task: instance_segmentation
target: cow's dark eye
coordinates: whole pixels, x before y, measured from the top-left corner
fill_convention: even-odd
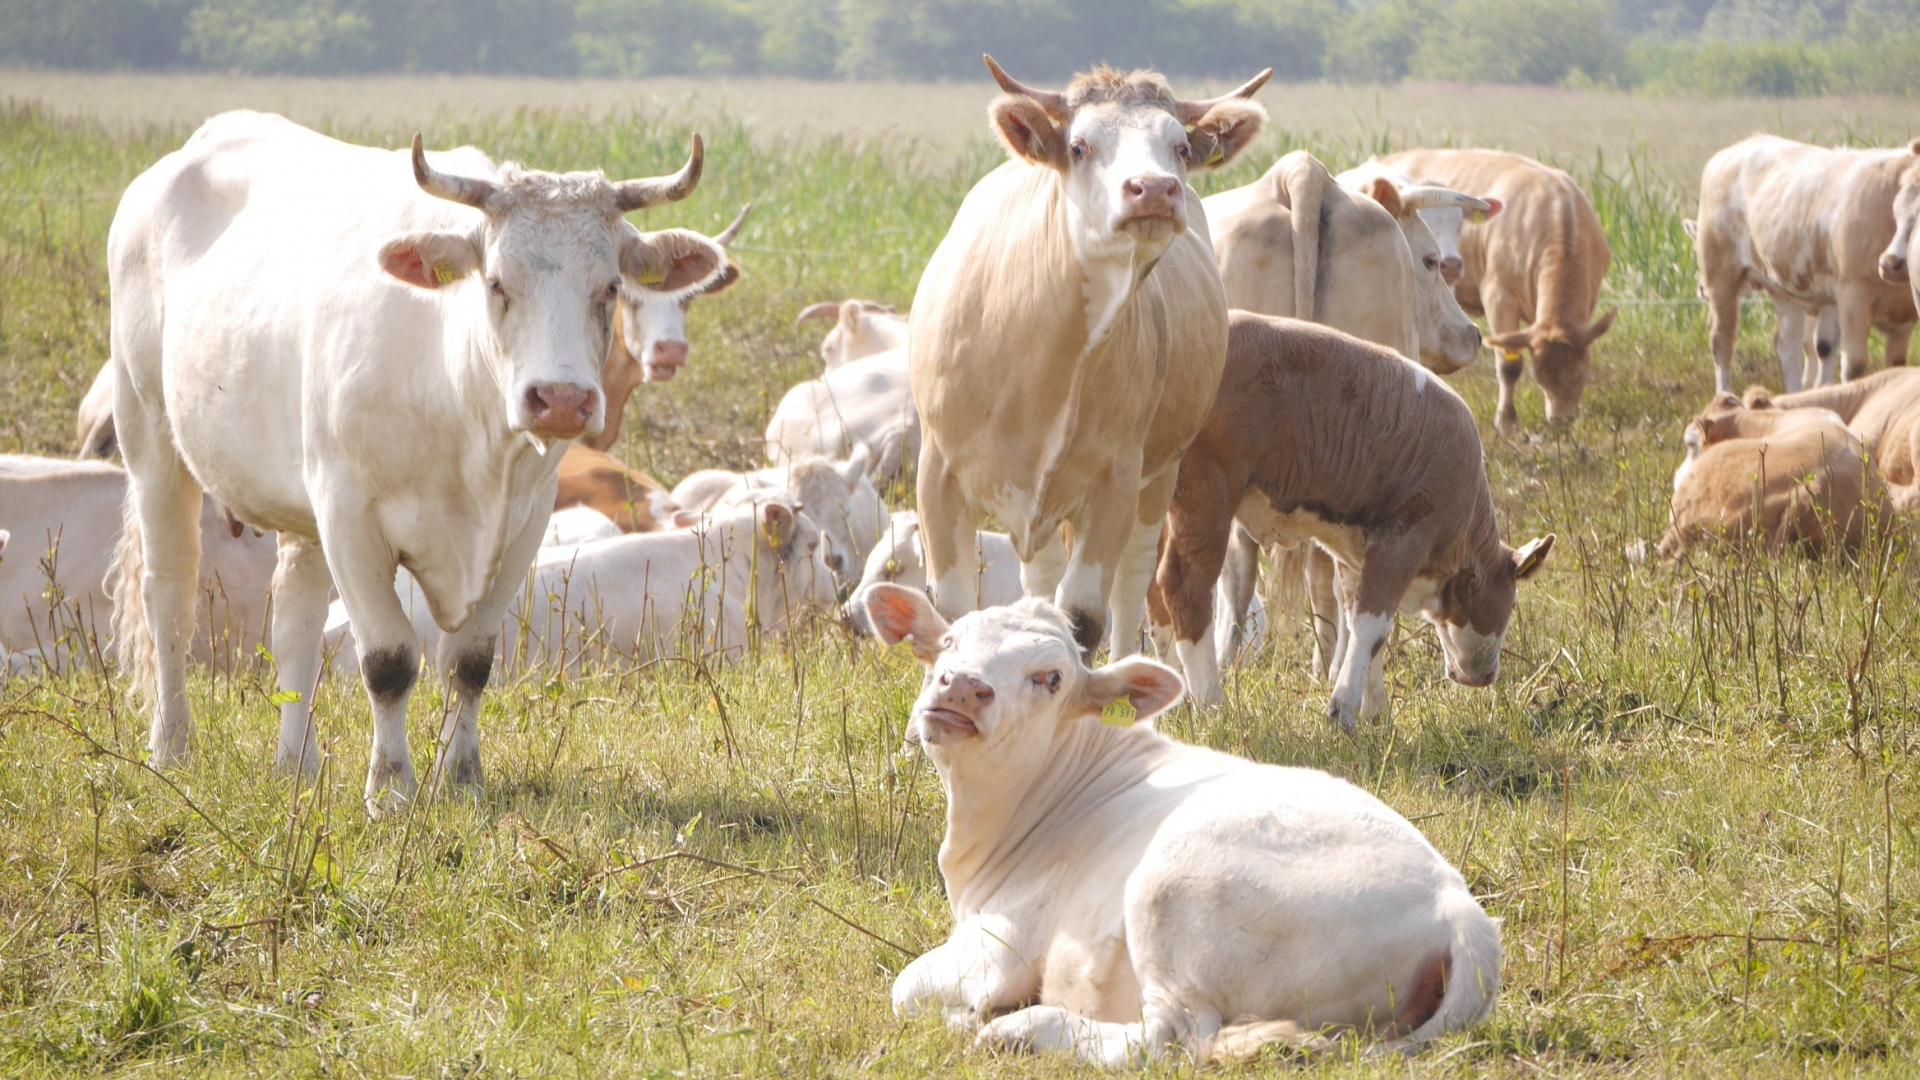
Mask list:
[[[618,299],[620,291],[620,282],[616,280],[607,285],[604,290],[604,297],[605,301],[610,303]]]
[[[1192,149],[1189,143],[1183,141],[1175,145],[1175,152],[1181,159],[1186,160],[1190,159],[1192,155]]]
[[[1084,139],[1074,138],[1070,145],[1070,153],[1073,160],[1078,161],[1083,159],[1089,149]]]
[[[1440,263],[1438,256],[1429,254],[1424,257],[1423,262],[1425,268],[1431,271],[1439,269]]]
[[[1030,677],[1033,684],[1046,690],[1051,694],[1057,694],[1062,680],[1061,674],[1057,669],[1034,674]]]

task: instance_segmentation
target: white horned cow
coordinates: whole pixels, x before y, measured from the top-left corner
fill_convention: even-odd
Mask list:
[[[1776,345],[1786,391],[1799,391],[1806,380],[1801,358],[1809,321],[1831,304],[1838,314],[1838,372],[1849,381],[1867,372],[1870,327],[1886,326],[1889,357],[1903,360],[1917,310],[1908,286],[1907,261],[1915,213],[1920,211],[1920,141],[1898,149],[1826,148],[1768,135],[1756,135],[1717,152],[1703,169],[1694,239],[1702,290],[1709,301],[1710,332],[1718,392],[1731,392],[1741,296],[1752,289],[1772,298],[1780,319]],[[1833,382],[1836,357],[1820,357],[1819,382]],[[1896,221],[1897,203],[1909,210],[1904,222]]]
[[[1016,81],[986,59],[1002,90],[989,115],[1011,158],[973,186],[924,272],[909,315],[909,363],[913,393],[924,427],[917,479],[918,506],[935,602],[955,618],[977,606],[976,576],[966,565],[978,521],[989,512],[1006,528],[1023,561],[1023,585],[1030,596],[1052,595],[1075,622],[1077,640],[1092,651],[1111,633],[1116,654],[1134,650],[1176,464],[1211,407],[1225,353],[1226,303],[1201,202],[1186,182],[1190,169],[1215,168],[1233,159],[1264,125],[1265,111],[1247,99],[1270,77],[1270,70],[1216,100],[1180,101],[1159,74],[1102,69],[1077,77],[1065,92],[1037,90]],[[1053,542],[1064,526],[1072,526],[1069,555]]]
[[[545,533],[564,442],[601,429],[605,414],[600,372],[625,281],[677,295],[718,274],[725,256],[709,238],[682,229],[642,234],[622,214],[683,198],[697,185],[702,155],[697,135],[687,164],[674,176],[613,182],[597,172],[560,174],[494,163],[472,147],[428,156],[417,135],[410,153],[347,145],[271,115],[232,112],[214,118],[128,186],[108,235],[116,428],[131,477],[115,615],[123,650],[135,649],[135,683],[152,698],[152,760],[169,766],[187,755],[191,733],[182,662],[193,617],[202,489],[247,523],[281,533],[271,628],[283,704],[276,766],[313,769],[319,759],[306,702],[318,673],[330,585],[351,613],[375,723],[365,796],[375,812],[417,788],[404,723],[419,665],[416,637],[393,589],[396,566],[412,571],[445,635],[439,665],[453,688],[435,781],[480,782],[478,713],[493,654],[491,637]]]
[[[669,381],[686,363],[690,352],[686,329],[688,309],[695,299],[713,296],[738,284],[742,271],[730,261],[721,272],[699,289],[675,294],[624,284],[615,310],[614,325],[602,371],[602,386],[605,399],[605,420],[600,432],[580,437],[575,444],[604,451],[616,445],[622,430],[625,407],[640,384]],[[113,426],[113,366],[111,362],[102,365],[76,413],[76,457],[109,459],[118,453]],[[712,239],[724,250],[735,240],[753,206],[748,203],[725,230]]]
[[[1478,149],[1415,149],[1380,157],[1381,166],[1502,203],[1502,213],[1482,223],[1466,222],[1461,231],[1462,272],[1455,291],[1466,310],[1485,314],[1489,328],[1488,343],[1501,353],[1496,423],[1503,431],[1518,428],[1516,394],[1527,356],[1543,394],[1549,424],[1573,423],[1592,375],[1591,346],[1611,327],[1616,310],[1593,316],[1612,255],[1593,204],[1567,173],[1518,154]]]
[[[790,388],[778,403],[763,434],[767,459],[777,465],[817,458],[839,461],[864,450],[874,482],[885,487],[903,478],[908,465],[920,455],[921,423],[911,392],[906,350],[896,348],[845,362]]]
[[[1463,227],[1467,222],[1482,223],[1498,215],[1504,205],[1497,199],[1475,199],[1469,196],[1470,202],[1444,198],[1427,199],[1422,197],[1427,188],[1446,193],[1448,189],[1422,183],[1405,173],[1387,166],[1376,157],[1337,175],[1336,182],[1352,191],[1369,194],[1377,189],[1376,181],[1383,180],[1398,189],[1403,203],[1410,204],[1431,233],[1438,250],[1439,271],[1448,286],[1456,285],[1464,273],[1461,239]]]
[[[824,369],[829,371],[853,361],[882,352],[905,348],[907,341],[907,321],[890,305],[854,298],[837,303],[827,302],[815,303],[802,310],[795,320],[796,328],[818,320],[832,319],[835,323],[822,340],[819,350]]]
[[[1456,870],[1411,823],[1372,795],[1321,771],[1263,764],[1170,739],[1150,723],[1184,692],[1177,673],[1136,656],[1089,671],[1065,614],[1039,598],[973,613],[948,625],[918,590],[880,583],[859,594],[882,641],[909,641],[926,674],[908,726],[939,772],[949,809],[939,864],[955,923],[948,940],[903,968],[891,989],[896,1013],[939,1015],[990,1045],[1069,1053],[1113,1068],[1183,1053],[1201,1059],[1251,1057],[1264,1043],[1314,1048],[1349,1030],[1407,1052],[1491,1014],[1500,984],[1501,933]],[[1104,706],[1125,699],[1141,722],[1122,727],[1101,722]]]

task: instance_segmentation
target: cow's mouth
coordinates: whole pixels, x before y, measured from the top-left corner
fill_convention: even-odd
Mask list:
[[[937,737],[949,734],[971,736],[979,734],[974,719],[954,710],[938,707],[931,707],[920,711],[919,718],[923,737],[933,736],[932,741],[939,741]]]
[[[1185,230],[1185,221],[1173,211],[1135,213],[1121,220],[1116,228],[1120,230],[1137,236],[1158,237],[1169,234],[1177,235]]]
[[[651,383],[660,383],[672,380],[680,369],[681,365],[669,365],[648,363],[645,367],[646,380]]]

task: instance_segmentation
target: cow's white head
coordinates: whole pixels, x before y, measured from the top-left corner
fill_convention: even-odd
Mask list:
[[[493,179],[441,172],[428,163],[419,134],[411,152],[415,181],[427,193],[481,210],[483,218],[468,232],[415,232],[388,239],[378,253],[384,271],[419,290],[448,290],[450,303],[469,305],[478,325],[473,338],[504,398],[509,430],[545,439],[568,439],[602,429],[606,406],[601,371],[611,336],[614,309],[624,283],[676,297],[711,280],[725,264],[724,254],[709,238],[684,229],[642,234],[621,216],[628,212],[685,198],[699,182],[703,145],[696,134],[688,163],[673,176],[610,182],[600,173],[550,173],[504,164]]]
[[[1440,211],[1453,215],[1457,256],[1458,225],[1466,213],[1489,217],[1499,209],[1496,204],[1438,186],[1422,184],[1401,184],[1383,175],[1370,181],[1365,191],[1397,220],[1412,256],[1414,276],[1411,304],[1419,340],[1421,364],[1438,373],[1447,375],[1473,364],[1482,347],[1482,332],[1461,307],[1446,273],[1446,262],[1441,243],[1427,221],[1426,213]]]
[[[859,299],[849,299],[840,303],[826,302],[815,303],[802,310],[795,320],[795,328],[814,321],[832,319],[835,323],[822,340],[819,351],[824,367],[829,370],[862,358],[905,346],[907,342],[907,320],[890,305]]]
[[[883,582],[863,587],[855,600],[865,611],[877,637],[889,645],[907,640],[927,672],[908,729],[942,769],[967,760],[1014,767],[1045,766],[1047,749],[1063,724],[1098,715],[1107,705],[1128,698],[1139,720],[1148,720],[1178,701],[1186,690],[1180,675],[1160,664],[1134,656],[1092,671],[1083,662],[1067,616],[1047,601],[1029,598],[1010,605],[970,613],[949,626],[921,591]]]
[[[1920,299],[1920,281],[1914,278],[1911,268],[1915,260],[1920,260],[1920,251],[1916,242],[1920,240],[1920,138],[1910,144],[1908,157],[1902,169],[1893,205],[1895,234],[1891,242],[1879,258],[1878,267],[1881,278],[1891,284],[1908,284],[1916,297]]]
[[[1502,645],[1517,601],[1517,585],[1537,572],[1551,551],[1556,536],[1549,534],[1530,541],[1517,550],[1498,544],[1496,557],[1485,562],[1471,560],[1444,583],[1422,612],[1437,630],[1443,649],[1447,677],[1469,687],[1488,687],[1498,675]]]
[[[608,400],[617,403],[641,384],[671,380],[689,359],[690,349],[687,333],[687,313],[694,299],[715,295],[733,287],[742,278],[738,265],[728,260],[717,275],[698,288],[675,295],[629,283],[623,285],[619,302],[620,348],[609,350],[606,375]],[[753,208],[748,203],[721,233],[711,238],[723,251],[730,248]]]
[[[986,64],[1005,94],[992,104],[989,115],[1001,139],[1014,155],[1062,173],[1076,241],[1084,251],[1135,245],[1134,265],[1149,267],[1187,226],[1186,183],[1191,170],[1225,166],[1256,136],[1266,120],[1265,110],[1248,100],[1271,76],[1270,68],[1227,95],[1202,101],[1177,100],[1164,78],[1153,72],[1124,73],[1105,67],[1077,77],[1064,93],[1034,89],[1016,81],[987,56]]]

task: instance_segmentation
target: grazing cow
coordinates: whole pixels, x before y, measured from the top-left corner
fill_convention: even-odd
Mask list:
[[[1218,401],[1181,465],[1150,612],[1155,625],[1172,627],[1176,650],[1196,700],[1207,704],[1222,700],[1213,641],[1213,595],[1236,516],[1262,544],[1315,542],[1339,564],[1341,626],[1332,667],[1337,674],[1328,715],[1345,730],[1385,705],[1384,652],[1396,611],[1421,615],[1434,625],[1445,653],[1447,677],[1466,686],[1487,686],[1498,674],[1502,644],[1515,607],[1516,586],[1538,570],[1555,542],[1551,534],[1515,550],[1500,541],[1475,421],[1463,400],[1444,382],[1396,353],[1317,325],[1236,311],[1232,314],[1229,353]]]
[[[621,657],[642,661],[664,656],[738,655],[747,643],[750,625],[772,634],[785,633],[809,614],[832,611],[837,596],[822,557],[819,527],[788,503],[775,497],[752,507],[728,507],[706,517],[681,512],[688,526],[541,549],[523,589],[518,589],[497,629],[499,658],[509,672],[540,664],[580,669],[589,661]],[[439,633],[415,582],[403,570],[396,586],[422,640],[435,640]],[[342,605],[335,604],[328,621],[327,642],[352,668],[352,625]]]
[[[1255,182],[1208,197],[1204,202],[1230,307],[1322,323],[1394,349],[1444,375],[1473,364],[1481,349],[1481,332],[1467,316],[1444,279],[1440,249],[1419,211],[1442,207],[1488,212],[1489,203],[1430,185],[1401,190],[1390,179],[1375,177],[1362,192],[1338,185],[1324,165],[1302,150],[1285,155]]]
[[[1867,450],[1834,412],[1823,408],[1748,408],[1730,395],[1721,395],[1688,426],[1686,459],[1675,473],[1670,527],[1657,547],[1662,558],[1675,559],[1710,535],[1742,547],[1753,542],[1774,553],[1794,545],[1816,554],[1835,548],[1856,549],[1864,539],[1870,523],[1890,512],[1885,484],[1866,462]]]
[[[1817,147],[1773,136],[1756,135],[1717,152],[1703,170],[1698,215],[1693,232],[1702,290],[1708,299],[1717,390],[1730,392],[1741,295],[1751,289],[1772,298],[1780,319],[1776,347],[1788,392],[1803,388],[1802,344],[1809,320],[1827,305],[1835,306],[1838,323],[1838,363],[1845,379],[1855,379],[1867,372],[1870,327],[1880,324],[1887,332],[1889,361],[1903,360],[1915,318],[1915,302],[1907,286],[1907,250],[1912,230],[1896,221],[1896,203],[1920,204],[1920,140],[1900,149],[1857,149]],[[1821,357],[1819,382],[1833,382],[1835,358]]]
[[[751,505],[773,497],[785,498],[804,510],[808,518],[819,526],[825,538],[823,558],[838,583],[849,588],[855,583],[863,555],[879,542],[887,517],[886,507],[869,476],[865,449],[860,447],[848,461],[838,463],[815,459],[743,473],[716,469],[693,473],[676,486],[670,498],[683,510],[702,512],[721,507]]]
[[[1461,252],[1461,230],[1467,220],[1481,223],[1498,214],[1503,205],[1496,199],[1462,203],[1439,198],[1431,204],[1416,206],[1419,217],[1431,232],[1438,249],[1442,277],[1449,287],[1456,285],[1464,272],[1464,262]],[[1399,171],[1386,167],[1375,157],[1336,176],[1337,182],[1352,191],[1369,194],[1376,188],[1375,181],[1383,179],[1398,189],[1403,202],[1419,202],[1418,193],[1430,187]]]
[[[859,585],[889,582],[925,592],[927,584],[923,548],[919,537],[918,514],[912,510],[893,513],[886,536],[869,552]],[[1219,664],[1222,670],[1255,653],[1265,641],[1267,621],[1263,600],[1255,592],[1246,604],[1236,605],[1227,594],[1228,580],[1224,574],[1217,589],[1215,639],[1218,645]],[[981,605],[985,608],[1010,604],[1023,597],[1019,559],[1007,534],[982,530],[978,532],[977,565]],[[871,627],[859,603],[851,601],[842,610],[847,622],[858,634],[871,634]],[[1246,612],[1236,620],[1236,612]]]
[[[568,447],[560,461],[554,507],[558,511],[581,505],[593,509],[609,518],[625,533],[649,532],[672,527],[673,512],[678,508],[665,486],[645,472],[631,468],[604,451],[576,444]]]
[[[676,295],[708,282],[725,263],[713,241],[685,230],[641,234],[622,214],[684,198],[699,180],[700,140],[678,175],[613,183],[597,172],[559,174],[494,163],[472,147],[428,157],[417,135],[410,153],[351,146],[273,116],[244,112],[219,115],[129,185],[108,235],[116,429],[131,478],[115,605],[121,650],[135,652],[135,686],[152,691],[152,761],[169,766],[186,756],[191,729],[182,665],[192,619],[201,489],[248,523],[281,532],[271,631],[283,703],[276,766],[315,768],[319,758],[306,701],[317,673],[330,584],[351,614],[375,722],[366,798],[374,812],[417,789],[404,723],[419,665],[416,636],[393,589],[398,565],[412,572],[445,636],[439,666],[452,685],[437,779],[476,784],[482,779],[477,720],[497,627],[544,535],[565,441],[599,430],[605,419],[600,374],[623,281]]]
[[[895,349],[846,362],[789,389],[775,409],[764,434],[767,459],[776,465],[816,458],[843,460],[865,450],[873,480],[884,488],[904,478],[907,465],[919,457],[922,437],[920,419],[912,396],[905,349]]]
[[[1250,1056],[1268,1042],[1315,1047],[1341,1028],[1377,1037],[1404,1052],[1483,1020],[1494,1008],[1500,979],[1501,935],[1456,871],[1405,818],[1354,785],[1316,770],[1268,765],[1172,740],[1148,722],[1182,696],[1181,678],[1160,664],[1135,656],[1089,671],[1069,617],[1042,599],[972,613],[948,625],[918,590],[878,583],[859,595],[881,640],[908,641],[927,673],[907,727],[938,770],[949,806],[939,863],[955,924],[946,942],[911,962],[893,981],[892,1006],[903,1016],[931,1012],[979,1034],[981,1044],[1067,1052],[1111,1068],[1183,1051],[1197,1058]],[[1102,723],[1103,708],[1126,698],[1139,722],[1123,727]]]
[[[1839,416],[1863,447],[1890,491],[1893,507],[1903,512],[1920,510],[1920,369],[1899,368],[1885,370],[1848,383],[1778,396],[1757,390],[1748,392],[1746,403],[1755,408],[1798,410],[1808,408],[1830,410]]]
[[[848,299],[838,304],[827,302],[816,303],[803,310],[796,319],[796,327],[821,319],[835,319],[835,324],[823,339],[819,350],[825,369],[830,371],[852,361],[883,352],[904,349],[907,343],[907,319],[898,315],[893,306],[859,299]]]
[[[575,506],[556,510],[550,516],[541,547],[570,546],[623,535],[623,530],[608,516],[588,506]]]
[[[606,401],[606,421],[600,432],[580,437],[579,445],[608,452],[618,443],[626,403],[640,384],[670,381],[686,363],[691,353],[686,330],[688,309],[695,299],[712,296],[736,286],[742,276],[738,266],[729,260],[718,275],[696,290],[670,294],[626,282],[622,286],[610,346],[603,365],[602,379]],[[725,251],[733,244],[753,208],[751,203],[744,205],[731,223],[711,240]]]
[[[0,564],[0,649],[12,654],[12,667],[23,668],[35,662],[55,667],[91,660],[95,645],[112,656],[109,565],[119,537],[128,477],[118,466],[103,463],[0,454],[0,519],[14,535],[13,557]],[[250,661],[264,636],[269,586],[275,563],[275,541],[247,530],[231,531],[225,513],[210,499],[201,500],[198,517],[204,538],[194,590],[201,601],[189,649],[199,662]]]
[[[977,578],[964,559],[980,519],[990,512],[1007,530],[1023,562],[1023,584],[1029,595],[1053,595],[1074,621],[1083,648],[1096,648],[1112,623],[1115,652],[1133,650],[1176,465],[1213,402],[1225,348],[1226,303],[1201,202],[1186,182],[1190,170],[1223,166],[1259,132],[1266,114],[1248,99],[1272,74],[1266,71],[1227,95],[1208,101],[1179,101],[1159,74],[1102,69],[1076,78],[1064,93],[1032,89],[1011,78],[988,58],[988,67],[1005,93],[990,108],[991,121],[1011,157],[972,188],[922,275],[909,320],[909,364],[914,398],[924,425],[916,495],[935,603],[953,617],[977,606]],[[1053,540],[1068,525],[1073,545],[1065,558]]]
[[[1464,308],[1485,315],[1491,332],[1487,342],[1500,353],[1500,399],[1495,422],[1504,431],[1518,426],[1515,395],[1523,370],[1523,354],[1531,356],[1531,369],[1544,394],[1549,424],[1568,424],[1576,418],[1591,372],[1591,347],[1611,326],[1617,310],[1593,317],[1612,254],[1590,200],[1566,173],[1517,154],[1485,150],[1411,150],[1383,156],[1381,166],[1503,204],[1502,213],[1482,223],[1469,223],[1462,227],[1461,248],[1465,268],[1455,289]]]

